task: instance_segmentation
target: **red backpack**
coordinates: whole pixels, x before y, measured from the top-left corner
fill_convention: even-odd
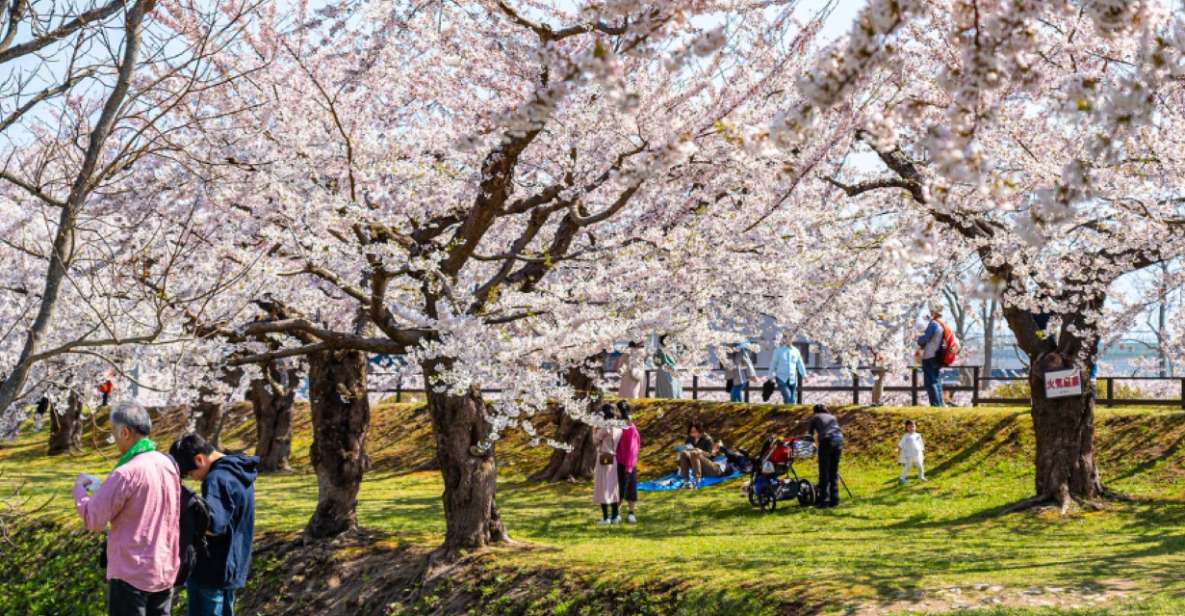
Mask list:
[[[957,359],[957,354],[961,346],[959,341],[951,329],[946,326],[940,319],[934,319],[942,327],[942,342],[936,355],[943,366],[953,366]]]

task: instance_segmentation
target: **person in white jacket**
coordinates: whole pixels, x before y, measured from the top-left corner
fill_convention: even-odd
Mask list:
[[[899,484],[905,484],[911,467],[916,465],[918,472],[918,479],[926,482],[924,466],[924,442],[922,436],[917,432],[915,420],[906,420],[906,432],[898,443],[898,460],[902,467],[902,471],[899,480]]]

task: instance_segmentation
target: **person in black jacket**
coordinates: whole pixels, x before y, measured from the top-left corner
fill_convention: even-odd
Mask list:
[[[255,508],[254,485],[260,458],[240,454],[226,455],[216,450],[198,434],[187,434],[173,444],[169,451],[177,462],[183,477],[187,476],[202,483],[202,495],[209,507],[210,519],[206,553],[198,553],[195,566],[187,582],[188,616],[234,616],[235,592],[244,587],[250,570]]]
[[[814,413],[809,422],[809,432],[815,439],[818,453],[819,473],[816,506],[821,508],[834,507],[839,504],[838,471],[843,442],[843,435],[836,417],[828,412],[827,408],[821,404],[815,404]]]

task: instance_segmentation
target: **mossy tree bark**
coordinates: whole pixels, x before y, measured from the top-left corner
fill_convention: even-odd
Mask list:
[[[304,531],[305,538],[320,539],[335,536],[357,527],[356,510],[357,496],[362,478],[369,465],[365,449],[370,413],[367,391],[367,357],[365,352],[350,350],[332,350],[309,354],[309,388],[314,440],[309,455],[318,479],[318,504]]]

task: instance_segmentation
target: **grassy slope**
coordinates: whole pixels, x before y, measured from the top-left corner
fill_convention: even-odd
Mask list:
[[[838,510],[821,512],[793,507],[766,515],[749,508],[734,483],[696,493],[644,494],[638,527],[598,528],[587,485],[535,485],[521,479],[549,454],[512,439],[499,447],[502,466],[499,502],[515,539],[556,548],[504,552],[473,591],[490,610],[499,606],[496,587],[512,585],[513,572],[562,570],[600,588],[673,588],[672,600],[688,610],[697,607],[746,613],[775,606],[895,611],[986,604],[993,596],[1015,605],[1141,605],[1150,613],[1185,613],[1185,580],[1178,574],[1185,561],[1185,504],[1177,488],[1185,439],[1185,413],[1161,410],[1099,411],[1098,440],[1105,483],[1136,498],[1107,512],[1082,514],[1061,519],[1044,514],[997,516],[997,507],[1030,494],[1032,439],[1027,415],[1016,409],[852,409],[840,414],[849,438],[842,473],[857,496]],[[386,534],[383,545],[396,550],[422,550],[438,542],[443,532],[438,474],[410,471],[431,460],[428,422],[421,409],[384,404],[375,410],[370,449],[375,469],[363,484],[358,508],[361,526]],[[671,449],[689,418],[705,419],[710,433],[733,446],[752,446],[771,430],[791,435],[807,416],[804,408],[782,413],[769,406],[658,402],[643,404],[638,417],[643,436],[642,475],[657,475],[671,467]],[[0,448],[0,495],[19,483],[34,502],[54,497],[42,514],[71,522],[69,488],[77,471],[105,473],[116,456],[111,448],[74,457],[46,458],[43,435],[24,435],[15,446]],[[262,478],[258,486],[258,526],[263,532],[296,533],[311,513],[316,497],[315,480],[307,469],[308,421],[301,413],[294,442],[296,473]],[[930,483],[896,488],[893,449],[904,417],[918,418],[927,443]],[[250,448],[253,427],[243,420],[223,438],[230,448]],[[563,607],[567,598],[534,596],[546,613]],[[1075,589],[1073,593],[1034,593],[1035,586]],[[814,465],[799,464],[800,473],[812,478]],[[166,433],[178,430],[177,421],[164,421]]]

